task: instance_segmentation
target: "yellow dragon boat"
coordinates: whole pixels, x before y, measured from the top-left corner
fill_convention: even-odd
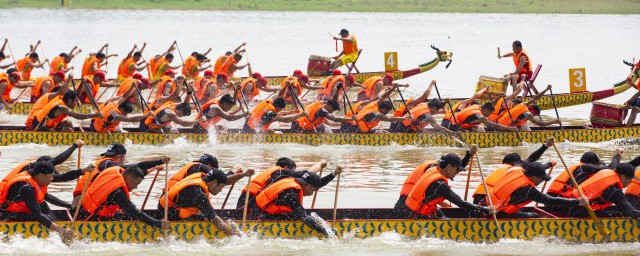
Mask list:
[[[68,145],[79,139],[83,140],[86,145],[107,145],[115,142],[152,145],[169,144],[175,141],[184,139],[196,143],[227,144],[282,143],[288,143],[319,146],[324,145],[349,145],[372,146],[407,145],[423,147],[432,146],[462,146],[461,141],[467,144],[477,144],[482,148],[524,145],[542,143],[549,137],[554,136],[559,142],[604,142],[621,139],[628,139],[633,141],[640,136],[640,126],[609,128],[591,128],[583,126],[565,126],[563,130],[558,127],[532,127],[530,132],[474,132],[464,133],[458,138],[445,134],[430,131],[423,133],[370,133],[364,134],[344,133],[322,134],[300,133],[290,133],[286,130],[281,130],[284,134],[248,134],[232,129],[225,133],[212,135],[200,133],[194,133],[189,129],[182,129],[176,134],[146,133],[140,132],[136,129],[127,129],[128,133],[103,133],[75,131],[71,132],[42,132],[28,131],[22,126],[0,126],[0,146],[30,143],[54,145]]]
[[[490,242],[505,238],[527,240],[543,237],[555,238],[571,242],[640,242],[640,229],[637,221],[629,218],[600,218],[608,238],[604,238],[597,230],[594,222],[589,219],[571,218],[499,219],[498,225],[490,218],[460,218],[463,213],[457,208],[443,208],[444,214],[455,217],[447,219],[431,219],[423,220],[394,218],[392,209],[338,209],[336,222],[328,221],[333,226],[338,237],[369,238],[388,232],[392,232],[413,238],[428,237],[465,242]],[[77,238],[97,242],[148,243],[162,240],[164,235],[160,230],[137,221],[107,221],[103,222],[93,221],[86,222],[78,221],[73,225]],[[319,233],[299,221],[249,220],[245,225],[238,228],[261,237],[299,239],[313,237],[320,237]],[[201,238],[212,240],[227,237],[210,222],[198,221],[177,221],[170,223],[170,239],[184,240],[188,241]],[[48,230],[37,222],[0,222],[0,233],[11,236],[47,238],[49,234]],[[238,221],[242,213],[236,210],[219,211],[220,216]],[[310,209],[326,220],[332,220],[332,209]],[[70,227],[70,221],[60,221],[59,225]],[[58,212],[58,215],[69,216],[64,212]],[[537,209],[528,208],[531,212]]]

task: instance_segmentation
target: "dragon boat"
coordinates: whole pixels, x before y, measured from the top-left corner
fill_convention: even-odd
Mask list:
[[[196,143],[225,144],[286,143],[320,146],[325,145],[349,145],[372,146],[407,145],[422,147],[433,146],[442,146],[461,147],[465,144],[476,144],[483,148],[510,146],[517,146],[542,143],[549,137],[554,136],[559,142],[606,142],[614,140],[627,140],[631,143],[635,143],[635,138],[640,137],[640,126],[605,128],[593,128],[585,126],[564,126],[564,130],[557,127],[531,127],[532,131],[528,132],[474,132],[464,133],[459,137],[431,131],[420,133],[340,133],[326,134],[304,133],[291,133],[287,130],[278,130],[283,134],[251,134],[243,133],[237,129],[231,129],[224,133],[195,133],[190,129],[181,129],[178,134],[145,133],[133,128],[127,129],[127,133],[101,133],[76,130],[72,132],[61,132],[49,131],[45,132],[27,131],[24,126],[0,126],[0,146],[31,143],[54,145],[68,145],[79,139],[83,140],[86,145],[107,145],[113,143],[126,143],[151,145],[170,144],[177,140],[186,140]]]
[[[497,223],[491,218],[468,218],[465,212],[457,208],[442,208],[444,214],[450,218],[444,219],[398,219],[395,215],[393,209],[338,209],[335,224],[332,220],[332,209],[311,209],[307,211],[316,213],[333,227],[337,237],[368,238],[391,232],[412,238],[428,237],[463,242],[492,242],[503,238],[526,240],[544,237],[579,243],[606,242],[640,242],[640,228],[637,220],[629,218],[600,218],[608,238],[603,237],[597,230],[594,222],[584,218],[559,218],[549,215],[543,218],[525,219],[499,219]],[[137,221],[77,221],[72,228],[76,233],[77,239],[99,242],[150,243],[162,240],[164,235],[162,231]],[[263,219],[259,220],[248,220],[245,225],[237,227],[252,235],[267,238],[277,238],[300,239],[321,236],[318,232],[299,221],[289,221]],[[170,239],[185,240],[203,239],[212,240],[227,237],[224,233],[217,229],[211,222],[201,221],[176,221],[170,223]],[[0,232],[10,237],[16,236],[45,238],[49,236],[49,231],[37,222],[15,222],[1,221]],[[219,215],[236,223],[240,223],[242,212],[238,210],[220,210]],[[60,221],[59,225],[71,227],[69,211],[54,211]],[[525,208],[525,211],[542,211],[537,208]],[[146,211],[153,216],[158,216],[158,211]]]

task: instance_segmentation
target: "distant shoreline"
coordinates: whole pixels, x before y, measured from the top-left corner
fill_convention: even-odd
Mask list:
[[[342,1],[334,0],[197,0],[65,0],[65,7],[61,7],[61,0],[0,0],[0,8],[4,9],[11,8],[85,9],[121,9],[144,10],[156,9],[163,10],[220,10],[243,11],[316,11],[339,12],[419,12],[432,13],[436,12],[455,13],[523,13],[546,14],[640,14],[640,1],[634,0],[346,0]]]

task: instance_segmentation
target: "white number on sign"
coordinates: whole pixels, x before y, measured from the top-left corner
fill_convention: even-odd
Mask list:
[[[574,82],[573,86],[577,88],[583,87],[584,85],[584,81],[583,77],[584,75],[582,71],[580,70],[575,70],[573,73],[573,74],[575,77],[576,82]]]
[[[393,53],[389,54],[389,55],[386,63],[388,67],[395,67],[394,54]]]

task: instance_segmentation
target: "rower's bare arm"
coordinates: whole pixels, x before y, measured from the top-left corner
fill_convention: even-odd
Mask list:
[[[101,53],[109,46],[108,42],[107,44],[103,45],[97,53]]]
[[[276,117],[276,121],[280,122],[289,123],[294,121],[295,120],[304,116],[306,116],[306,112],[301,112],[301,113],[284,116],[278,115]]]
[[[516,70],[516,73],[519,74],[519,73],[523,68],[527,60],[528,59],[524,56],[526,55],[522,55],[519,59],[519,64]]]
[[[71,109],[65,106],[61,107],[57,110],[57,113],[73,117],[73,118],[81,120],[98,117],[99,117],[103,116],[99,113],[97,113],[85,114],[72,111]]]
[[[427,117],[427,121],[436,131],[441,132],[446,134],[450,134],[455,135],[456,133],[442,126],[432,117]]]
[[[529,116],[528,120],[535,124],[539,126],[548,126],[550,125],[559,123],[557,119],[555,120],[545,121],[535,118],[532,117],[534,116]]]
[[[7,87],[7,82],[1,82],[0,85],[0,95],[2,95],[6,89]],[[0,103],[4,104],[6,108],[7,103],[4,99],[4,97],[0,97]]]
[[[326,117],[326,119],[336,122],[341,123],[350,122],[348,121],[353,121],[354,119],[345,118],[341,117],[337,117],[332,114],[328,114]]]
[[[142,115],[129,116],[119,115],[115,116],[115,118],[114,119],[121,122],[138,122],[147,118],[147,117],[152,116],[152,113],[149,112],[149,113]]]
[[[16,63],[14,62],[11,63],[3,66],[0,65],[0,69],[7,69],[11,67]]]
[[[263,88],[259,88],[262,90],[268,92],[276,92],[280,90],[280,87],[276,86],[264,86]]]
[[[428,88],[420,97],[415,100],[411,102],[407,105],[409,108],[410,109],[419,104],[424,102],[428,101],[428,98],[433,88],[436,84],[436,80],[432,80]]]
[[[552,85],[548,85],[544,90],[537,94],[530,100],[525,104],[530,105],[535,103],[535,101],[536,101],[542,97],[547,92],[552,88]]]
[[[232,235],[239,235],[237,231],[233,229],[227,224],[218,216],[216,216],[212,221],[215,227],[217,228],[227,235],[231,236]]]
[[[211,111],[214,111],[213,116],[219,116],[226,120],[230,121],[234,121],[244,117],[250,115],[250,112],[244,112],[240,114],[236,115],[229,114],[218,107],[214,107],[216,108],[212,108]]]
[[[18,82],[18,83],[13,86],[17,88],[22,88],[33,87],[34,83],[31,81],[22,81]]]
[[[387,116],[380,113],[377,114],[378,119],[382,121],[393,122],[399,122],[410,119],[412,118],[408,116],[404,117]]]
[[[383,103],[381,102],[385,101],[389,100],[389,96],[394,92],[395,87],[391,87],[382,93],[378,100],[378,104]],[[364,105],[363,103],[362,105]]]
[[[255,172],[253,169],[249,169],[246,171],[237,173],[227,176],[227,185],[234,184],[241,179],[249,176],[255,174]],[[239,171],[242,171],[242,169],[239,169]]]
[[[166,115],[167,118],[175,123],[185,127],[191,127],[194,125],[195,121],[190,121],[184,120],[180,118],[174,113],[170,113]]]
[[[167,69],[171,69],[175,70],[183,66],[183,64],[179,64],[175,66],[167,65]]]
[[[148,65],[149,64],[145,63],[141,65],[135,65],[134,68],[136,71],[142,71],[146,69]]]
[[[478,120],[486,126],[495,129],[503,131],[515,131],[518,129],[515,127],[508,127],[495,122],[493,122],[489,120],[485,117],[479,118],[480,119]]]

